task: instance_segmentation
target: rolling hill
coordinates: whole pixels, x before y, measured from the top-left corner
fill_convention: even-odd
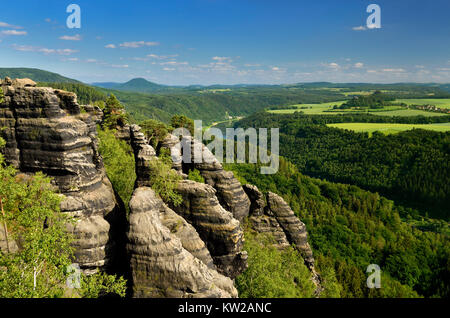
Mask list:
[[[59,74],[33,68],[0,68],[0,78],[3,78],[7,76],[11,78],[29,78],[37,82],[47,82],[68,83],[82,83],[74,79],[68,78],[63,76]]]

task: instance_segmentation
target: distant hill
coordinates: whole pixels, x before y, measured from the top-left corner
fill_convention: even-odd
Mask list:
[[[69,78],[65,77],[56,73],[54,73],[38,69],[32,68],[0,68],[0,78],[3,78],[7,76],[11,78],[29,78],[37,82],[48,82],[69,83],[80,83],[82,82]]]
[[[173,87],[157,84],[149,81],[143,78],[136,78],[124,83],[116,83],[112,82],[98,83],[93,83],[92,85],[104,88],[125,91],[137,92],[146,93],[151,93],[159,91],[164,91],[169,90]]]

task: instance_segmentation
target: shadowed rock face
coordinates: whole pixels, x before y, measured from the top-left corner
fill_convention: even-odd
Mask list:
[[[313,281],[318,288],[316,292],[320,293],[320,278],[315,270],[312,250],[307,240],[307,232],[305,224],[298,218],[286,202],[281,197],[269,191],[265,197],[255,185],[243,185],[244,189],[251,201],[251,207],[249,221],[250,226],[256,231],[260,233],[267,233],[272,235],[276,241],[279,248],[284,248],[294,243],[296,249],[302,254],[305,264],[310,270],[313,277]]]
[[[212,261],[205,250],[194,229],[187,224],[183,219],[167,208],[160,198],[149,187],[140,187],[134,191],[130,204],[130,212],[127,249],[131,271],[132,297],[237,297],[237,292],[233,285],[232,280],[218,273],[211,264],[206,265]]]
[[[188,251],[208,265],[211,257],[215,266],[220,273],[232,278],[234,278],[245,270],[247,266],[247,254],[242,251],[243,247],[243,232],[238,220],[233,217],[233,214],[224,209],[220,204],[216,195],[217,191],[209,185],[187,180],[179,181],[178,192],[183,196],[183,201],[181,205],[176,207],[171,206],[172,210],[178,214],[181,222],[189,222],[190,226],[194,229],[206,246],[208,252],[208,256],[205,255],[205,251],[195,251],[195,248],[189,248],[185,246]],[[137,175],[136,187],[151,186],[149,171],[149,162],[157,159],[155,151],[148,143],[147,139],[141,131],[139,126],[134,125],[130,127],[131,144],[135,154],[135,158]],[[170,138],[165,141],[175,144],[177,139]],[[174,168],[181,167],[175,162],[181,162],[173,158],[173,152],[172,157],[175,163]],[[174,169],[185,177],[181,169]],[[179,238],[183,241],[183,237],[181,235]],[[163,217],[161,222],[165,223]]]
[[[205,242],[214,260],[214,262],[220,272],[229,277],[234,278],[243,272],[247,267],[247,253],[243,250],[243,232],[239,221],[233,217],[231,213],[227,211],[220,205],[216,196],[216,190],[209,185],[188,180],[182,180],[178,186],[178,192],[183,196],[183,201],[181,205],[173,208],[176,212],[191,223]]]
[[[162,147],[164,147],[171,150],[174,169],[187,173],[191,169],[198,169],[204,178],[206,183],[216,189],[216,195],[220,203],[224,208],[232,213],[235,218],[241,222],[248,216],[250,206],[250,202],[239,181],[234,176],[233,172],[229,171],[225,171],[220,163],[206,146],[198,141],[190,137],[184,137],[182,141],[191,146],[191,163],[186,163],[182,161],[182,154],[180,150],[175,147],[179,139],[173,135],[169,134],[162,143]],[[197,146],[201,150],[203,161],[195,163],[194,150]]]
[[[77,222],[73,230],[77,239],[75,243],[76,250],[75,255],[80,267],[88,273],[100,268],[111,268],[115,266],[115,260],[120,257],[120,247],[123,242],[120,233],[124,233],[123,227],[126,221],[124,211],[120,210],[110,182],[106,176],[101,157],[98,152],[96,126],[89,113],[81,113],[75,94],[50,88],[37,87],[28,80],[6,80],[0,83],[5,96],[0,108],[0,126],[6,128],[0,132],[6,143],[4,153],[6,161],[25,173],[32,173],[42,171],[53,178],[53,182],[65,197],[61,205],[61,212],[68,213],[76,217]]]

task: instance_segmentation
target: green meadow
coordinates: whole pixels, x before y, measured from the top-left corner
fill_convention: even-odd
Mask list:
[[[447,116],[447,114],[431,112],[419,110],[404,108],[397,106],[387,106],[382,109],[372,109],[368,110],[366,109],[358,111],[354,109],[344,110],[333,110],[334,105],[341,105],[346,101],[334,101],[336,102],[331,102],[316,104],[301,104],[293,105],[288,109],[269,110],[268,113],[283,114],[291,114],[295,112],[300,111],[308,115],[315,115],[319,114],[324,115],[330,115],[343,114],[351,112],[358,113],[371,113],[375,115],[388,116],[416,116],[420,115],[428,117],[441,116]],[[438,107],[450,107],[450,99],[400,99],[395,102],[402,102],[406,104],[420,104],[415,102],[422,101],[421,104],[429,104],[438,105],[437,102],[440,103]],[[295,105],[298,108],[290,108]]]
[[[404,131],[415,129],[423,129],[437,131],[441,132],[450,131],[450,123],[438,124],[406,124],[384,123],[339,123],[335,124],[329,124],[326,126],[332,127],[360,132],[367,132],[371,134],[376,131],[386,134],[392,134]]]
[[[404,103],[408,105],[434,105],[440,108],[450,108],[450,99],[445,99],[431,98],[429,99],[398,99],[397,98],[396,103]]]

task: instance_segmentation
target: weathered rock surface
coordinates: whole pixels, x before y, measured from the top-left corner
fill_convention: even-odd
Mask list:
[[[87,273],[100,268],[112,268],[116,259],[122,257],[118,251],[124,239],[120,237],[120,228],[126,221],[124,211],[120,210],[111,185],[106,176],[101,157],[98,152],[96,126],[89,113],[81,113],[75,94],[50,88],[37,87],[29,80],[14,80],[6,79],[1,84],[4,94],[4,101],[0,106],[0,127],[6,127],[0,133],[7,143],[4,152],[6,161],[25,173],[32,173],[42,171],[53,178],[54,183],[65,197],[61,205],[61,212],[73,214],[76,218],[77,222],[73,230],[76,235],[76,260]]]
[[[278,195],[269,191],[265,197],[255,185],[244,185],[243,187],[251,201],[251,207],[249,219],[250,226],[256,231],[260,233],[267,233],[272,235],[276,241],[279,248],[284,248],[292,244],[300,251],[304,260],[305,264],[310,270],[312,274],[314,282],[320,292],[320,278],[315,269],[314,264],[314,259],[312,250],[307,240],[307,232],[305,224],[298,218],[286,202]]]
[[[192,224],[206,244],[213,258],[215,264],[220,272],[229,277],[234,278],[243,272],[247,266],[247,254],[243,249],[243,231],[238,220],[234,218],[232,214],[224,209],[220,204],[216,196],[216,190],[209,185],[189,180],[184,180],[178,183],[178,192],[183,196],[183,202],[178,206],[172,208],[181,216]]]
[[[130,212],[127,249],[129,254],[129,260],[131,269],[132,291],[132,297],[237,297],[237,292],[233,285],[232,280],[222,275],[204,263],[205,255],[196,257],[187,250],[192,242],[191,250],[199,250],[198,239],[188,237],[195,232],[182,220],[173,215],[170,211],[151,189],[147,187],[139,187],[134,192],[130,204]],[[179,222],[184,230],[175,229],[172,227]]]
[[[190,137],[183,137],[182,143],[185,143],[191,146],[190,155],[191,153],[191,163],[183,162],[182,158],[182,154],[179,148],[174,146],[180,141],[176,136],[169,134],[162,143],[162,147],[165,147],[171,150],[174,169],[181,170],[186,173],[191,169],[198,169],[204,178],[206,183],[210,185],[217,190],[216,195],[220,203],[224,208],[232,213],[235,218],[242,222],[248,215],[250,207],[250,202],[239,181],[234,176],[233,172],[224,170],[221,164],[204,144]],[[202,156],[201,162],[195,162],[194,151],[196,147],[201,150]],[[184,149],[181,143],[181,149]]]
[[[224,209],[220,204],[216,196],[217,191],[208,185],[187,180],[179,181],[178,191],[183,197],[183,203],[179,206],[170,206],[180,217],[180,222],[187,221],[196,232],[207,247],[209,256],[205,255],[204,251],[195,252],[195,247],[184,246],[188,251],[208,265],[210,261],[205,259],[212,256],[212,259],[219,272],[229,277],[234,278],[246,268],[247,264],[247,254],[242,251],[243,245],[243,232],[238,220],[234,218],[232,214]],[[137,174],[136,187],[151,186],[149,171],[149,161],[157,159],[155,151],[148,143],[147,139],[141,131],[139,126],[134,125],[130,127],[131,144],[135,154],[136,170]],[[177,140],[175,136],[175,140],[171,138],[165,140],[173,146]],[[184,242],[187,236],[180,235],[179,238]],[[181,173],[180,169],[176,170]],[[203,253],[203,256],[198,253]]]

